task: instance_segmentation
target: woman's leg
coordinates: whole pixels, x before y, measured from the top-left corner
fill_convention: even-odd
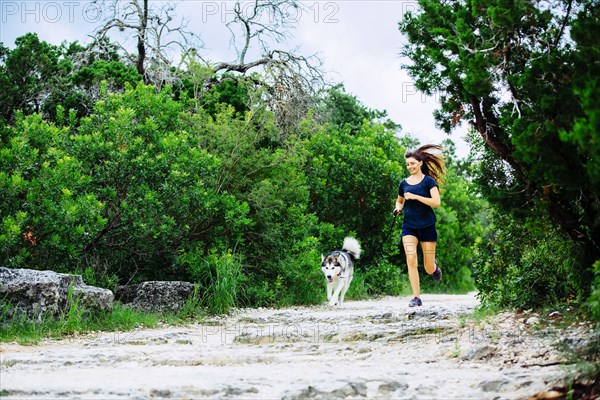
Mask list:
[[[417,237],[409,235],[402,236],[402,241],[404,249],[406,255],[406,259],[408,270],[409,279],[413,293],[414,297],[420,297],[420,285],[418,269],[418,262],[417,253],[418,241]]]
[[[421,242],[421,244],[423,255],[424,266],[427,273],[431,275],[435,272],[436,268],[435,262],[436,248],[436,242]]]

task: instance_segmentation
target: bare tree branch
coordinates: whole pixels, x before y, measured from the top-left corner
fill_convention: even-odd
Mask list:
[[[294,19],[290,17],[288,12],[290,8],[297,11],[303,9],[302,4],[296,0],[255,0],[252,2],[236,2],[234,9],[235,18],[226,24],[232,35],[231,42],[238,52],[237,64],[243,65],[251,45],[255,41],[260,45],[263,51],[267,50],[270,46],[268,40],[272,40],[277,43],[281,43],[290,37],[289,31],[294,28]],[[237,25],[241,31],[243,45],[239,49],[237,43],[237,35],[234,28]]]
[[[277,125],[285,132],[303,118],[314,103],[316,92],[325,85],[325,77],[321,70],[322,62],[315,54],[308,57],[300,55],[298,48],[288,50],[276,49],[276,45],[284,42],[291,36],[290,31],[295,27],[298,13],[302,12],[303,6],[298,0],[254,0],[243,2],[236,2],[233,8],[235,18],[225,24],[231,33],[230,43],[237,53],[236,60],[232,62],[221,62],[213,63],[203,60],[205,64],[210,66],[214,74],[238,73],[244,76],[252,70],[262,71],[260,82],[256,82],[266,89],[266,100],[268,107],[274,111]],[[257,50],[260,55],[251,61],[246,61],[251,53]],[[208,79],[205,86],[218,81]]]
[[[116,29],[120,32],[132,34],[136,42],[135,54],[127,49],[127,45],[120,44],[123,50],[136,66],[137,71],[143,76],[145,82],[154,84],[158,86],[172,81],[176,78],[170,72],[174,56],[170,53],[176,48],[185,51],[193,47],[202,47],[200,37],[187,29],[187,21],[183,20],[177,25],[172,25],[176,6],[172,4],[163,4],[158,10],[150,0],[94,0],[95,3],[111,11],[102,26],[97,29],[93,36],[97,42],[111,33]]]

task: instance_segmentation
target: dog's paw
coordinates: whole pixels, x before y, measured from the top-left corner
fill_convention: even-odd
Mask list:
[[[336,301],[333,301],[333,300],[329,302],[329,306],[330,306],[334,307],[339,305],[340,304]]]

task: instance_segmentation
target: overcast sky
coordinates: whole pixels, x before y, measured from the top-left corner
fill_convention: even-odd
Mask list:
[[[322,60],[331,81],[344,83],[346,90],[357,97],[367,107],[387,111],[390,118],[402,125],[404,133],[409,133],[424,143],[440,143],[449,136],[436,128],[432,113],[438,106],[436,97],[426,97],[417,92],[412,81],[400,67],[405,62],[399,55],[404,39],[398,29],[398,23],[407,10],[415,9],[416,1],[394,0],[338,0],[334,1],[306,1],[304,11],[289,11],[290,20],[297,23],[288,42],[277,46],[285,49],[300,46],[299,51],[306,55],[317,53]],[[77,40],[86,44],[88,34],[101,23],[103,16],[99,8],[89,1],[67,0],[0,0],[0,41],[12,48],[15,38],[29,32],[36,32],[42,40],[55,44]],[[177,5],[177,14],[189,20],[188,28],[200,36],[204,43],[204,51],[212,61],[233,61],[235,52],[230,47],[229,33],[223,25],[232,20],[233,1],[221,1],[185,0]],[[457,144],[458,156],[463,157],[468,154],[468,148],[463,139],[467,128],[459,128],[449,137]],[[160,1],[154,0],[153,4],[158,5]]]

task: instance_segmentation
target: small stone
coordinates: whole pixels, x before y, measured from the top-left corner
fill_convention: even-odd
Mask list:
[[[504,380],[495,380],[491,381],[486,381],[481,383],[480,385],[481,389],[485,392],[496,392],[500,391],[501,388],[509,383],[508,381]]]
[[[367,389],[365,383],[347,383],[347,384],[331,392],[331,395],[336,398],[344,398],[348,397],[355,398],[358,396],[362,397],[366,397],[367,393]]]
[[[153,389],[152,391],[151,389],[150,395],[151,397],[162,398],[168,398],[172,396],[172,394],[170,390],[165,390]]]
[[[380,385],[378,389],[378,390],[380,394],[390,394],[395,392],[398,390],[405,390],[409,388],[408,384],[395,381],[391,381]]]
[[[485,345],[480,346],[469,349],[462,358],[464,360],[479,360],[490,357],[496,352],[497,348],[495,346]]]
[[[550,318],[556,319],[557,318],[561,317],[561,315],[559,311],[555,311],[551,312],[548,316]]]

